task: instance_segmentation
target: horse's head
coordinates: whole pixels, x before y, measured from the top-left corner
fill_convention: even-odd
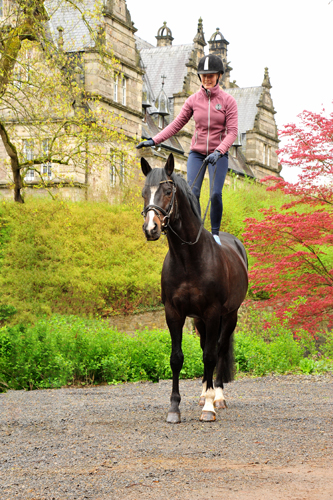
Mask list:
[[[142,213],[145,220],[143,226],[143,230],[147,240],[157,240],[160,236],[162,231],[166,229],[170,218],[173,212],[176,188],[171,178],[174,168],[174,159],[172,154],[170,154],[164,168],[160,168],[152,169],[147,161],[142,156],[141,163],[142,171],[146,177],[146,181],[142,193],[144,200],[144,208]]]

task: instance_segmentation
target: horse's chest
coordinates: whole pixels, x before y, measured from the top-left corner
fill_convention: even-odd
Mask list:
[[[198,312],[205,304],[209,299],[207,289],[193,282],[188,282],[179,280],[174,286],[169,286],[165,287],[164,292],[164,302],[169,301],[172,305],[178,309],[186,310],[188,314],[197,314]]]

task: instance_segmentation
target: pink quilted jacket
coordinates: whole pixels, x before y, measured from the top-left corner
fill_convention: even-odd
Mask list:
[[[238,129],[238,119],[237,104],[234,98],[230,95],[222,90],[219,86],[215,86],[214,88],[207,90],[202,87],[199,91],[189,97],[185,102],[179,114],[169,125],[153,138],[155,144],[159,144],[179,132],[190,119],[193,116],[195,123],[195,132],[192,138],[191,146],[191,150],[206,155],[210,154],[216,149],[223,154],[227,152],[237,137]]]

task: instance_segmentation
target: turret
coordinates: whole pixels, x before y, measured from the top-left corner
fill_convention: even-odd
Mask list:
[[[211,37],[209,41],[209,54],[213,54],[219,56],[222,60],[224,68],[224,73],[221,79],[221,83],[223,88],[229,88],[230,84],[230,72],[232,69],[229,65],[227,59],[227,47],[229,43],[224,37],[218,27],[216,30]]]
[[[157,47],[163,47],[172,45],[172,43],[173,39],[171,30],[168,28],[166,22],[164,22],[162,27],[159,29],[156,37],[157,41]]]

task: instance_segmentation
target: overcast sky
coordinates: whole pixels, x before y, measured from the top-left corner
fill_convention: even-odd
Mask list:
[[[165,20],[174,37],[173,45],[191,43],[197,31],[198,18],[202,17],[206,43],[218,27],[229,44],[228,49],[228,59],[232,68],[231,77],[240,87],[261,86],[264,74],[264,68],[268,67],[272,87],[271,92],[274,106],[277,112],[275,116],[278,128],[297,119],[297,115],[304,110],[319,111],[324,107],[328,112],[333,111],[333,37],[332,33],[333,21],[333,1],[330,5],[328,0],[235,0],[226,2],[222,0],[156,0],[149,2],[134,0],[127,0],[127,5],[139,37],[155,45],[157,32]]]

